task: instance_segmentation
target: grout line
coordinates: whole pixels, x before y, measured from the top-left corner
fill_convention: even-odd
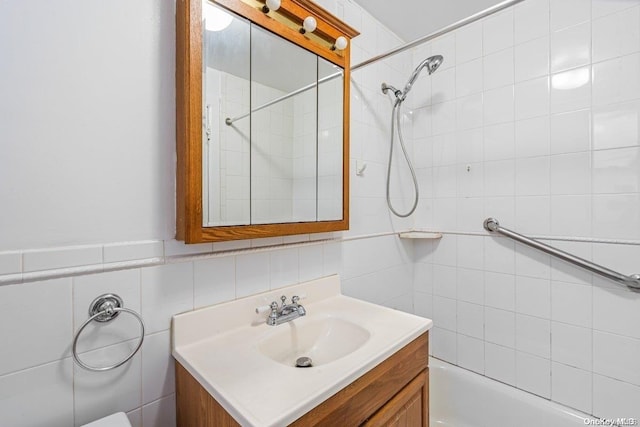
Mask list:
[[[71,360],[71,391],[72,413],[72,419],[75,427],[76,423],[76,386],[75,361],[71,353],[69,357]],[[76,284],[74,279],[71,278],[71,334],[70,341],[68,341],[72,343],[76,332],[75,329],[76,322],[75,315],[75,309],[74,311],[75,303],[74,292]],[[70,348],[70,349],[72,353],[72,348]]]
[[[594,147],[594,91],[594,81],[593,28],[593,1],[590,8],[589,35],[589,61],[590,93],[589,112],[588,117],[589,121],[588,126],[589,131],[588,136],[589,162],[590,172],[589,170],[590,188],[589,200],[590,216],[590,233],[593,234],[594,230],[595,217],[594,212],[594,190],[595,186],[594,179],[594,156],[595,152]],[[595,355],[594,340],[595,335],[594,318],[595,307],[594,298],[594,276],[592,275],[590,279],[591,284],[590,295],[591,299],[590,304],[589,323],[590,323],[588,335],[591,340],[590,346],[589,381],[591,388],[589,395],[590,412],[593,414],[596,412],[593,407],[595,399],[594,378],[594,353]],[[593,259],[593,246],[590,246],[590,258]]]

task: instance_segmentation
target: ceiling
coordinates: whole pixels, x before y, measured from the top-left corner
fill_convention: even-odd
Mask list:
[[[428,34],[501,2],[501,0],[398,0],[394,1],[386,0],[354,0],[358,4],[400,37],[408,42]]]

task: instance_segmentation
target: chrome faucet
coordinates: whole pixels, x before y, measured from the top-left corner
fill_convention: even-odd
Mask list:
[[[304,307],[298,303],[300,297],[294,295],[291,299],[291,304],[286,304],[286,296],[282,295],[281,298],[282,304],[279,308],[277,302],[273,301],[270,306],[271,312],[267,318],[266,323],[271,326],[279,325],[285,323],[302,316],[306,316],[306,311]]]

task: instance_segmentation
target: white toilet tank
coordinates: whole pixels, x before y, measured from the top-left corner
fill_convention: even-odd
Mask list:
[[[123,412],[119,412],[103,418],[82,426],[80,427],[132,427],[127,417]]]

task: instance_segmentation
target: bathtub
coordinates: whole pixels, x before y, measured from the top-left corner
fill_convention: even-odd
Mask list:
[[[566,427],[586,425],[592,417],[588,415],[466,370],[431,357],[429,363],[430,390],[429,394],[430,404],[430,427]]]

